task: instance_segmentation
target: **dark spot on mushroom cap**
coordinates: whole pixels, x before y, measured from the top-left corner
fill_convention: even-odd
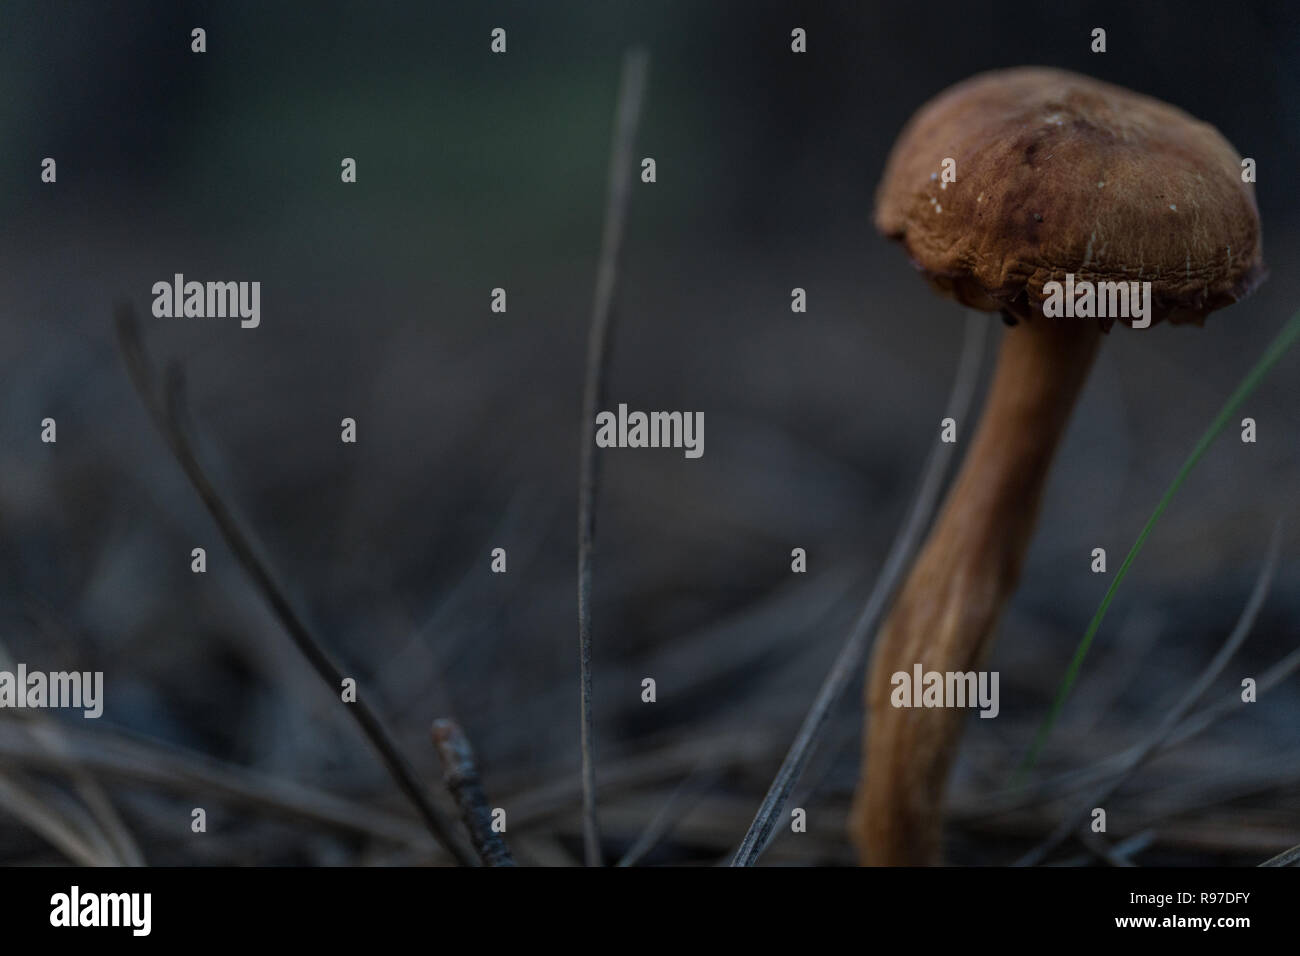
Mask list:
[[[1043,284],[1072,272],[1079,281],[1152,281],[1153,321],[1194,322],[1248,294],[1265,276],[1258,214],[1252,185],[1241,181],[1240,156],[1214,128],[1165,103],[1116,86],[1061,70],[1027,67],[982,74],[954,86],[923,106],[912,118],[894,146],[877,192],[876,223],[881,232],[902,242],[914,262],[942,291],[973,307],[999,311],[1008,303],[1024,318],[1041,308]],[[960,178],[945,189],[942,216],[930,204],[929,175],[948,155],[956,159]]]

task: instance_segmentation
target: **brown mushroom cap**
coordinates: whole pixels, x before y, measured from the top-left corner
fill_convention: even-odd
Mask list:
[[[1026,317],[1041,310],[1044,283],[1074,273],[1076,281],[1151,281],[1152,321],[1195,322],[1248,294],[1265,276],[1259,220],[1252,184],[1242,182],[1241,157],[1216,129],[1165,103],[1104,82],[1057,69],[1024,67],[981,74],[955,85],[922,107],[904,129],[891,153],[876,196],[876,226],[886,236],[901,240],[915,264],[943,291],[969,306]],[[956,182],[942,182],[943,159],[955,159]]]

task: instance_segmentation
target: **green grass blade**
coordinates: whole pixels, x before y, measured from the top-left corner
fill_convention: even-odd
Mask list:
[[[1286,323],[1259,360],[1247,374],[1201,437],[1189,456],[1178,471],[1135,541],[1111,583],[1074,653],[1048,714],[1039,726],[1030,749],[1016,771],[1016,783],[1020,781],[1036,761],[1051,731],[1078,676],[1084,659],[1120,585],[1154,527],[1190,473],[1247,399],[1264,380],[1273,367],[1300,336],[1300,312],[1296,312]]]

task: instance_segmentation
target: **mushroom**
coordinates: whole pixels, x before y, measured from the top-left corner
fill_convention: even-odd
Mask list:
[[[1118,317],[1130,325],[1194,323],[1249,293],[1264,277],[1257,206],[1236,152],[1214,128],[1167,104],[1116,86],[1060,70],[1025,67],[981,74],[944,91],[915,114],[893,148],[876,195],[876,228],[901,242],[914,264],[942,293],[978,310],[1001,312],[1008,325],[982,417],[958,476],[877,638],[865,692],[864,766],[851,815],[851,831],[864,863],[902,865],[939,862],[943,791],[965,715],[961,709],[892,706],[892,677],[899,672],[977,672],[987,660],[1001,609],[1016,585],[1054,453],[1103,336],[1117,317],[1065,317],[1043,304],[1059,291],[1051,283],[1139,283],[1149,282],[1150,310],[1144,321]]]

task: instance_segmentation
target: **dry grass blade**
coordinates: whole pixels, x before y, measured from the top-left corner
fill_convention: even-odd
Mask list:
[[[1261,867],[1283,867],[1294,866],[1300,863],[1300,845],[1297,845],[1279,854],[1260,864]]]
[[[51,773],[66,773],[69,763],[107,779],[152,786],[178,794],[202,793],[214,799],[268,813],[291,821],[418,848],[422,853],[438,849],[425,828],[412,821],[285,780],[271,777],[207,756],[159,744],[141,742],[105,732],[81,732],[69,736],[67,753],[56,756],[27,737],[16,737],[0,730],[0,756],[6,764]]]
[[[720,774],[717,769],[699,766],[675,788],[661,807],[616,865],[621,868],[635,866],[670,833],[693,802],[719,778]]]
[[[1092,809],[1103,802],[1116,792],[1136,769],[1157,752],[1178,727],[1186,714],[1204,694],[1248,636],[1267,595],[1275,572],[1280,551],[1282,523],[1278,521],[1270,540],[1265,560],[1249,599],[1230,635],[1199,677],[1167,713],[1145,741],[1129,751],[1116,776],[1079,803],[1077,809],[1063,818],[1055,830],[1041,843],[1016,861],[1017,866],[1035,865],[1071,834],[1080,820],[1086,818]]]
[[[848,684],[862,671],[872,634],[923,534],[937,502],[955,445],[938,441],[925,466],[919,490],[902,528],[896,537],[869,598],[824,681],[754,819],[732,861],[732,866],[752,866],[765,850],[775,830],[777,820],[808,761],[834,707]],[[987,322],[983,314],[968,314],[962,354],[944,417],[964,418],[973,396],[984,349]]]
[[[344,681],[344,674],[305,623],[277,579],[206,474],[184,429],[182,381],[178,367],[169,367],[163,398],[158,395],[152,368],[140,337],[137,321],[130,306],[123,304],[115,311],[119,341],[131,379],[171,449],[234,556],[273,611],[296,646],[335,696]],[[455,837],[452,825],[432,802],[377,713],[360,697],[345,707],[378,752],[398,786],[412,802],[437,840],[463,865],[477,865],[477,858]]]
[[[109,798],[92,775],[68,759],[63,765],[74,788],[88,810],[93,824],[100,832],[115,865],[142,866],[145,861],[139,846]],[[66,738],[57,721],[38,711],[18,711],[25,719],[32,737],[47,748],[55,758],[67,755]],[[13,661],[4,643],[0,641],[0,669],[13,670]]]
[[[439,719],[433,723],[431,737],[444,769],[444,778],[450,792],[456,802],[475,849],[485,866],[514,866],[515,862],[502,836],[492,828],[492,812],[482,785],[472,748],[461,727],[451,719]]]
[[[1060,861],[1052,866],[1075,867],[1087,866],[1099,858],[1109,865],[1126,867],[1137,866],[1130,860],[1133,856],[1145,850],[1155,842],[1157,832],[1149,829],[1143,830],[1112,845],[1099,840],[1087,844],[1089,852]]]
[[[633,155],[632,151],[648,74],[648,54],[634,49],[625,56],[612,140],[606,211],[597,271],[586,365],[583,409],[580,427],[580,464],[578,518],[578,612],[580,664],[580,731],[584,851],[585,863],[590,866],[602,864],[595,796],[594,746],[592,737],[591,614],[592,557],[598,484],[598,460],[590,431],[604,396],[618,264],[631,191]]]
[[[36,721],[30,729],[32,737],[47,748],[57,758],[64,758],[70,782],[89,812],[90,817],[101,832],[112,852],[115,865],[136,867],[146,865],[142,851],[107,794],[91,774],[78,766],[70,759],[65,737],[55,721]]]
[[[720,773],[746,767],[770,754],[774,749],[766,737],[731,730],[714,736],[689,736],[661,747],[641,748],[625,757],[612,759],[605,766],[600,785],[600,793],[604,796],[624,794],[638,789],[658,787],[668,780],[683,778],[702,765]],[[550,783],[528,788],[509,799],[512,821],[516,826],[531,825],[566,814],[580,795],[580,784],[567,773]]]
[[[114,861],[107,846],[98,847],[74,829],[68,820],[52,810],[47,801],[15,779],[0,776],[0,809],[7,810],[68,857],[74,863],[84,866],[101,866],[112,865]]]
[[[1200,733],[1221,718],[1240,710],[1243,703],[1239,693],[1234,693],[1187,719],[1168,740],[1167,745],[1174,746]],[[1300,649],[1296,649],[1260,675],[1255,684],[1258,695],[1267,692],[1295,673],[1300,667]]]

